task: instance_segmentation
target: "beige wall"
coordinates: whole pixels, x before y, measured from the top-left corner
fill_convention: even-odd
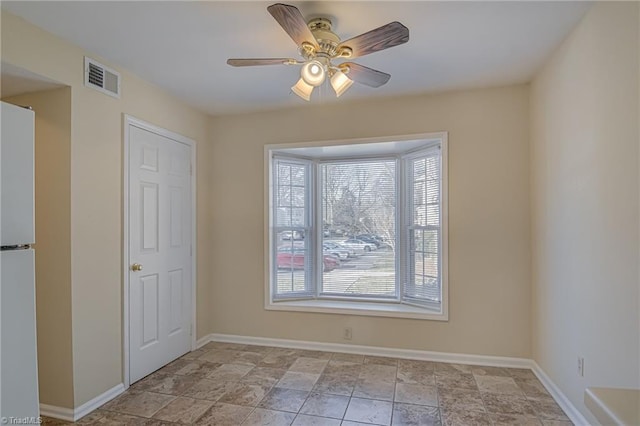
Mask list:
[[[36,273],[37,330],[39,387],[41,403],[65,407],[73,407],[73,384],[71,294],[70,184],[71,138],[71,89],[66,87],[58,89],[7,98],[2,100],[15,104],[32,106],[36,114],[35,135],[35,181]]]
[[[353,327],[353,344],[476,354],[522,357],[530,357],[530,288],[528,132],[528,85],[436,95],[350,103],[345,99],[339,104],[216,118],[212,120],[213,151],[211,157],[213,208],[212,298],[210,303],[213,331],[218,333],[342,343],[341,333],[344,326]],[[263,148],[266,144],[386,136],[437,131],[449,131],[449,236],[450,322],[304,313],[264,311],[263,192]]]
[[[638,266],[639,246],[638,103],[638,53],[638,3],[597,3],[532,82],[531,98],[532,128],[531,151],[532,192],[533,358],[589,420],[593,421],[583,404],[584,387],[592,386],[640,387],[640,346]],[[585,358],[585,378],[577,376],[577,356]]]
[[[72,125],[71,129],[70,200],[71,281],[73,356],[73,406],[78,406],[122,382],[122,114],[126,113],[196,140],[198,155],[197,169],[198,261],[197,309],[198,317],[197,336],[210,333],[208,309],[210,272],[209,252],[210,214],[208,123],[205,115],[179,102],[170,95],[130,73],[122,71],[122,98],[115,99],[83,86],[83,51],[7,12],[2,12],[2,60],[71,87]]]

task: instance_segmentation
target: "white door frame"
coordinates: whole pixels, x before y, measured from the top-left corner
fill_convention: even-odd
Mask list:
[[[123,382],[126,390],[130,385],[130,371],[129,364],[130,358],[129,335],[129,290],[130,286],[129,275],[130,260],[129,255],[129,172],[129,149],[130,145],[129,132],[131,126],[139,128],[190,146],[191,154],[191,218],[192,224],[191,228],[192,270],[191,292],[192,296],[191,343],[191,349],[196,350],[196,290],[197,276],[196,263],[197,255],[196,232],[196,144],[194,140],[138,119],[127,114],[123,114],[123,256],[122,260],[123,286],[123,352],[122,356],[123,362]]]

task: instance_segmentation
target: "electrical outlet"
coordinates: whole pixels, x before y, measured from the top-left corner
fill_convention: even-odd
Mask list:
[[[349,327],[345,327],[343,330],[343,339],[347,340],[351,340],[352,338],[352,329]]]
[[[584,358],[579,356],[577,360],[577,362],[578,372],[579,376],[584,377]]]

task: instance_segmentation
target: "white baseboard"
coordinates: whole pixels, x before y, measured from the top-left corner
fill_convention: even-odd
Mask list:
[[[535,361],[531,360],[532,365],[531,369],[558,404],[564,411],[573,423],[577,426],[588,426],[590,424],[575,406],[571,402]]]
[[[124,384],[121,383],[74,409],[54,406],[40,403],[40,415],[67,421],[73,422],[78,420],[124,392],[125,389]]]
[[[74,420],[74,410],[69,408],[61,407],[40,403],[39,405],[40,411],[40,415],[66,421],[73,422]]]
[[[269,338],[232,335],[220,334],[211,334],[198,340],[197,345],[201,347],[211,341],[281,347],[310,350],[317,350],[330,352],[353,353],[375,356],[385,356],[398,358],[478,365],[495,366],[517,368],[531,368],[531,360],[524,358],[475,355],[415,350],[400,349],[337,343],[329,343]]]

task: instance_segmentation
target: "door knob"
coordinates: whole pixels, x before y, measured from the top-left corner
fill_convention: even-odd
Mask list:
[[[135,264],[131,265],[131,270],[134,271],[141,271],[143,269],[143,265],[138,263],[133,263]]]

